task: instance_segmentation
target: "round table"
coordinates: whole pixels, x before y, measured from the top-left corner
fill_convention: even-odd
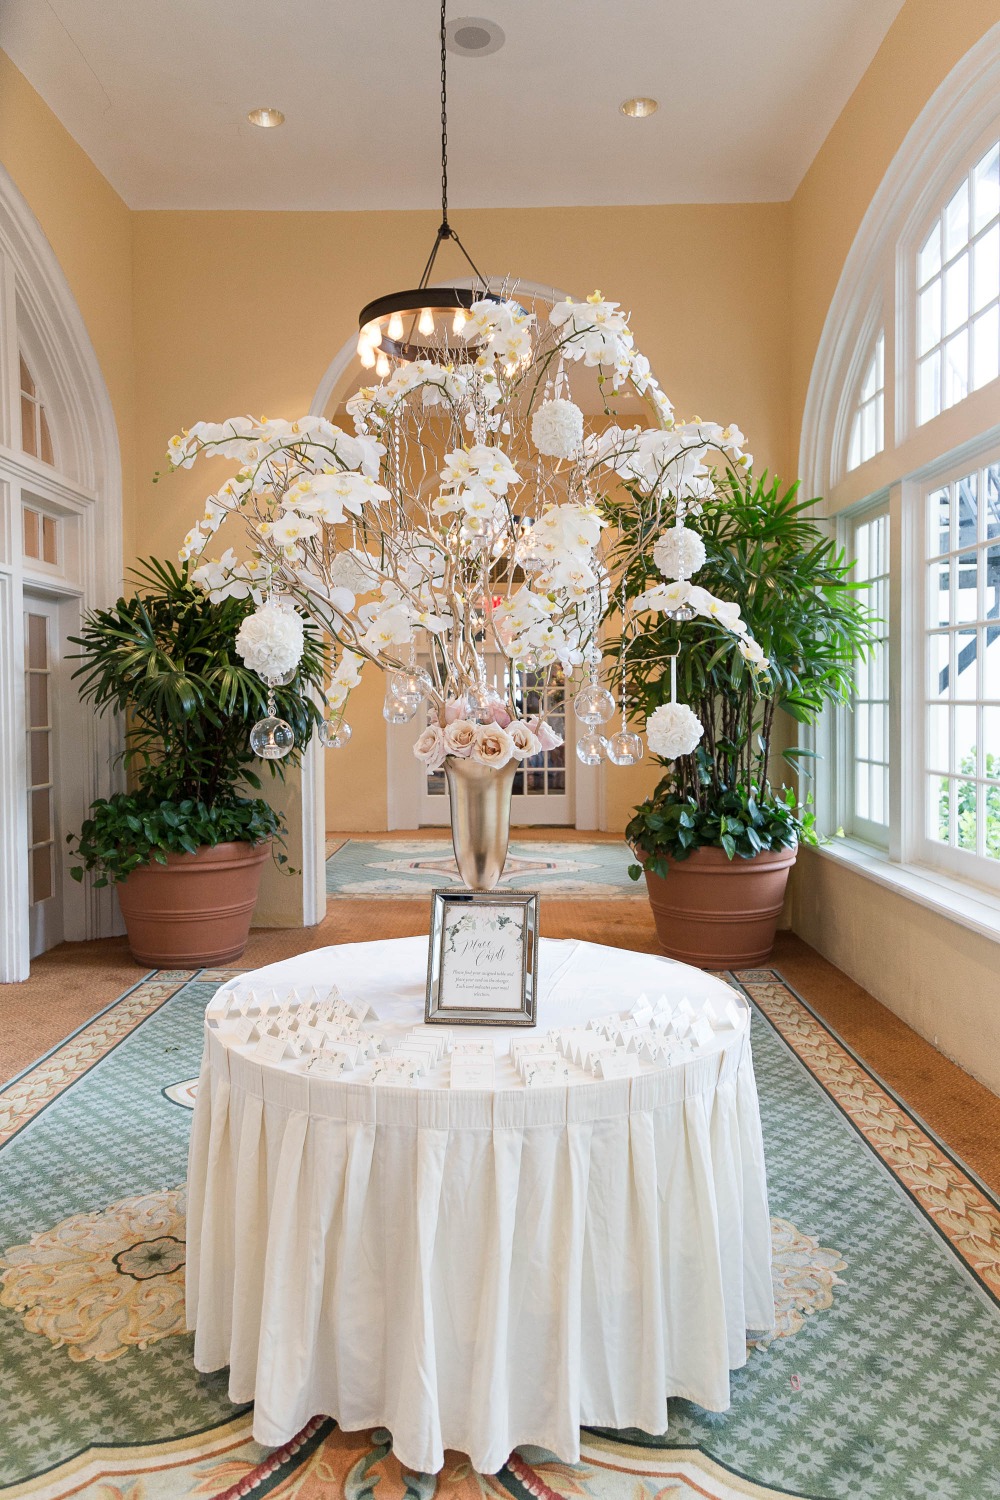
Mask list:
[[[447,1061],[407,1087],[365,1082],[365,1069],[337,1078],[310,1076],[302,1059],[264,1064],[218,1015],[227,985],[209,1008],[189,1160],[187,1303],[199,1371],[229,1368],[232,1401],[255,1401],[254,1436],[266,1446],[288,1442],[316,1413],[333,1417],[346,1431],[385,1426],[402,1465],[424,1473],[441,1470],[445,1447],[464,1452],[483,1474],[497,1471],[517,1445],[533,1444],[576,1462],[581,1424],[665,1432],[668,1397],[681,1396],[715,1412],[729,1405],[729,1370],[745,1364],[747,1331],[768,1329],[774,1317],[765,1172],[746,1003],[724,982],[671,960],[576,941],[541,941],[538,1032],[630,1008],[639,996],[740,1005],[738,1024],[720,1030],[687,1061],[668,1067],[645,1063],[635,1076],[597,1081],[582,1070],[560,1086],[526,1089],[508,1057],[511,1029],[454,1027],[455,1038],[490,1037],[496,1049],[496,1081],[493,1090],[450,1090]],[[343,995],[367,1000],[388,1039],[423,1023],[427,938],[326,947],[241,977],[241,983],[282,988],[336,984]]]

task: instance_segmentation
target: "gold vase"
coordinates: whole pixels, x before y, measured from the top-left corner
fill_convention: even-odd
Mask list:
[[[471,890],[488,891],[495,887],[503,872],[508,848],[512,789],[517,763],[512,760],[504,767],[496,769],[471,760],[449,756],[444,763],[449,792],[453,847],[460,874],[466,887]]]

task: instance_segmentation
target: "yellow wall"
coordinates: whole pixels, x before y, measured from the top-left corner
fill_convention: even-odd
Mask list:
[[[169,554],[200,510],[202,498],[224,471],[209,464],[150,485],[170,434],[199,418],[219,419],[240,411],[287,416],[306,411],[332,357],[356,331],[358,307],[375,294],[412,281],[437,226],[434,213],[315,213],[141,212],[134,215],[138,465],[136,504],[127,533],[132,549]],[[510,272],[581,295],[597,286],[632,309],[635,334],[680,412],[737,421],[750,437],[759,462],[790,472],[786,354],[789,337],[786,204],[469,212],[460,214],[460,230],[480,265],[492,273]],[[349,750],[329,754],[328,826],[347,829],[384,827],[386,758],[380,684],[369,672],[349,711],[355,735]],[[605,824],[619,829],[654,777],[648,768],[637,774],[614,770],[606,776]]]
[[[790,204],[792,313],[790,414],[793,452],[798,453],[802,413],[818,341],[844,262],[871,199],[911,125],[951,68],[1000,18],[998,0],[907,0],[873,61],[826,140]],[[836,861],[805,850],[794,875],[790,900],[792,925],[799,934],[965,1068],[1000,1093],[1000,977],[996,943],[877,884]]]
[[[130,513],[133,468],[135,375],[133,352],[132,238],[133,216],[111,186],[6,56],[0,50],[0,160],[34,212],[64,272],[94,346],[112,401],[121,449],[126,519]]]

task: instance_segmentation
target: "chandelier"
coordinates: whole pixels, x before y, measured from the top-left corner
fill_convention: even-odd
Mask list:
[[[448,157],[446,0],[441,0],[440,19],[441,220],[417,287],[380,296],[367,304],[359,314],[358,354],[363,366],[384,379],[390,372],[389,357],[406,361],[429,360],[444,364],[468,360],[476,356],[476,345],[461,338],[471,307],[479,300],[492,298],[487,283],[448,218]],[[474,274],[475,288],[429,286],[438,252],[445,241],[453,241]]]

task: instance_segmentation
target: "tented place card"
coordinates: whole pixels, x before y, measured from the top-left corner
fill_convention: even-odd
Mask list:
[[[537,985],[538,893],[497,891],[479,892],[449,889],[433,891],[425,1021],[481,1025],[535,1025]]]
[[[475,1089],[492,1090],[495,1082],[495,1060],[491,1048],[489,1055],[463,1053],[455,1049],[451,1055],[450,1088],[455,1089]]]

